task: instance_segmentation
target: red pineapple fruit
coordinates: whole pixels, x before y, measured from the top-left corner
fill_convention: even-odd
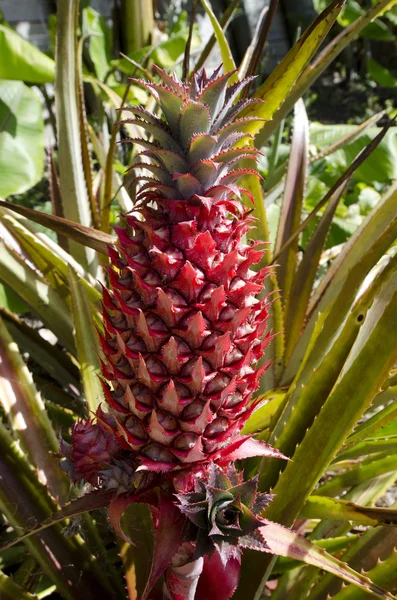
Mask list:
[[[236,100],[249,79],[228,85],[231,73],[220,75],[218,68],[209,78],[204,69],[194,74],[189,85],[157,68],[162,83],[136,82],[144,86],[158,102],[165,120],[140,107],[129,108],[133,116],[128,122],[146,131],[146,138],[128,140],[145,148],[134,160],[133,169],[154,175],[135,177],[139,187],[135,210],[125,217],[125,226],[117,228],[118,245],[109,249],[111,264],[109,271],[110,289],[103,291],[104,335],[100,337],[104,358],[103,367],[104,389],[109,411],[98,410],[96,424],[89,422],[86,427],[80,423],[74,430],[71,447],[64,445],[65,465],[74,480],[87,479],[101,486],[128,490],[138,470],[161,472],[199,469],[212,460],[222,467],[239,458],[256,455],[281,456],[278,451],[239,433],[256,405],[252,396],[267,365],[256,366],[271,338],[267,332],[268,300],[259,297],[268,269],[252,270],[253,265],[261,260],[263,252],[254,244],[244,243],[244,236],[252,225],[252,219],[241,201],[242,195],[251,196],[236,183],[241,175],[257,173],[253,170],[235,168],[242,159],[256,160],[257,150],[244,144],[250,136],[243,132],[246,124],[256,118],[237,118],[248,104],[259,100]],[[84,461],[79,449],[84,445]]]

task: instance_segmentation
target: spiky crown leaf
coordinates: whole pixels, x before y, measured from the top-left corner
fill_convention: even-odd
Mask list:
[[[222,469],[215,464],[211,463],[205,477],[201,474],[194,475],[193,491],[177,494],[180,510],[197,528],[194,559],[211,554],[214,550],[218,552],[224,566],[232,558],[239,560],[243,547],[256,547],[258,538],[253,536],[254,531],[264,525],[264,521],[258,516],[273,498],[272,494],[261,494],[257,492],[258,476],[245,482],[240,474],[232,464],[226,469]],[[267,548],[265,543],[262,548]]]

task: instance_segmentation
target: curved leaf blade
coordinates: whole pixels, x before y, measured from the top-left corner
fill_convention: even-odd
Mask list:
[[[266,101],[258,107],[248,107],[243,115],[261,117],[267,120],[272,119],[278,108],[283,104],[306,64],[322,43],[343,7],[345,0],[333,0],[329,7],[322,13],[304,33],[256,93],[254,97],[262,99]],[[246,131],[255,135],[263,128],[263,123],[257,122],[249,124]],[[280,120],[276,120],[275,127],[279,124]]]
[[[209,18],[215,34],[219,47],[222,59],[224,71],[225,72],[235,71],[236,67],[230,48],[223,30],[216,17],[208,0],[201,0],[203,7],[207,14]],[[234,74],[229,81],[234,82],[238,80],[237,74]]]
[[[303,508],[300,513],[300,518],[309,519],[327,519],[351,521],[364,525],[376,526],[382,524],[392,525],[397,525],[397,510],[387,508],[369,507],[361,506],[349,501],[315,495],[311,495],[307,500]]]
[[[93,249],[103,254],[107,255],[107,246],[115,243],[116,239],[115,237],[90,227],[87,227],[76,222],[25,207],[0,200],[0,207],[5,207],[35,222],[63,235],[69,239],[73,240],[78,243]]]
[[[14,434],[19,441],[26,454],[38,470],[38,478],[43,484],[48,486],[53,496],[65,500],[69,486],[64,475],[60,469],[56,455],[59,448],[59,444],[41,397],[36,388],[32,376],[20,354],[17,346],[11,337],[3,321],[0,316],[0,402],[6,414]]]
[[[79,362],[84,391],[84,395],[89,413],[95,413],[100,404],[104,401],[104,396],[102,387],[99,376],[100,370],[98,337],[93,322],[93,317],[92,310],[89,304],[87,295],[82,284],[82,280],[70,266],[68,276],[71,299],[71,305],[74,324],[77,355]]]
[[[332,573],[338,577],[354,585],[375,597],[384,600],[384,599],[395,600],[395,596],[374,583],[367,577],[358,573],[346,564],[329,554],[323,549],[313,544],[304,538],[276,523],[267,522],[266,526],[262,527],[259,531],[272,553],[283,556],[299,560]],[[260,597],[257,593],[255,600]]]
[[[41,319],[55,334],[64,346],[73,354],[75,350],[70,313],[65,301],[34,270],[15,253],[11,250],[0,239],[0,279],[24,300]]]

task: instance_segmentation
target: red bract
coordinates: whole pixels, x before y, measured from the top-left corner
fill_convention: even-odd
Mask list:
[[[62,462],[62,466],[67,473],[72,481],[78,481],[83,479],[95,486],[98,485],[98,473],[107,465],[113,462],[120,454],[121,449],[114,436],[105,430],[98,424],[89,421],[85,423],[81,422],[76,423],[72,429],[72,444],[70,445],[62,440],[61,447],[63,455],[67,460]]]

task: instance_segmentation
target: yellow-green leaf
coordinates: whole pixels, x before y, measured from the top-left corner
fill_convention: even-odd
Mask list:
[[[255,116],[270,120],[276,111],[282,104],[307,63],[322,43],[343,7],[345,0],[334,0],[331,4],[313,23],[305,32],[258,90],[254,96],[263,99],[264,103],[258,107],[253,105],[246,109],[244,116]],[[246,130],[253,134],[258,134],[264,123],[254,122],[247,126]]]

